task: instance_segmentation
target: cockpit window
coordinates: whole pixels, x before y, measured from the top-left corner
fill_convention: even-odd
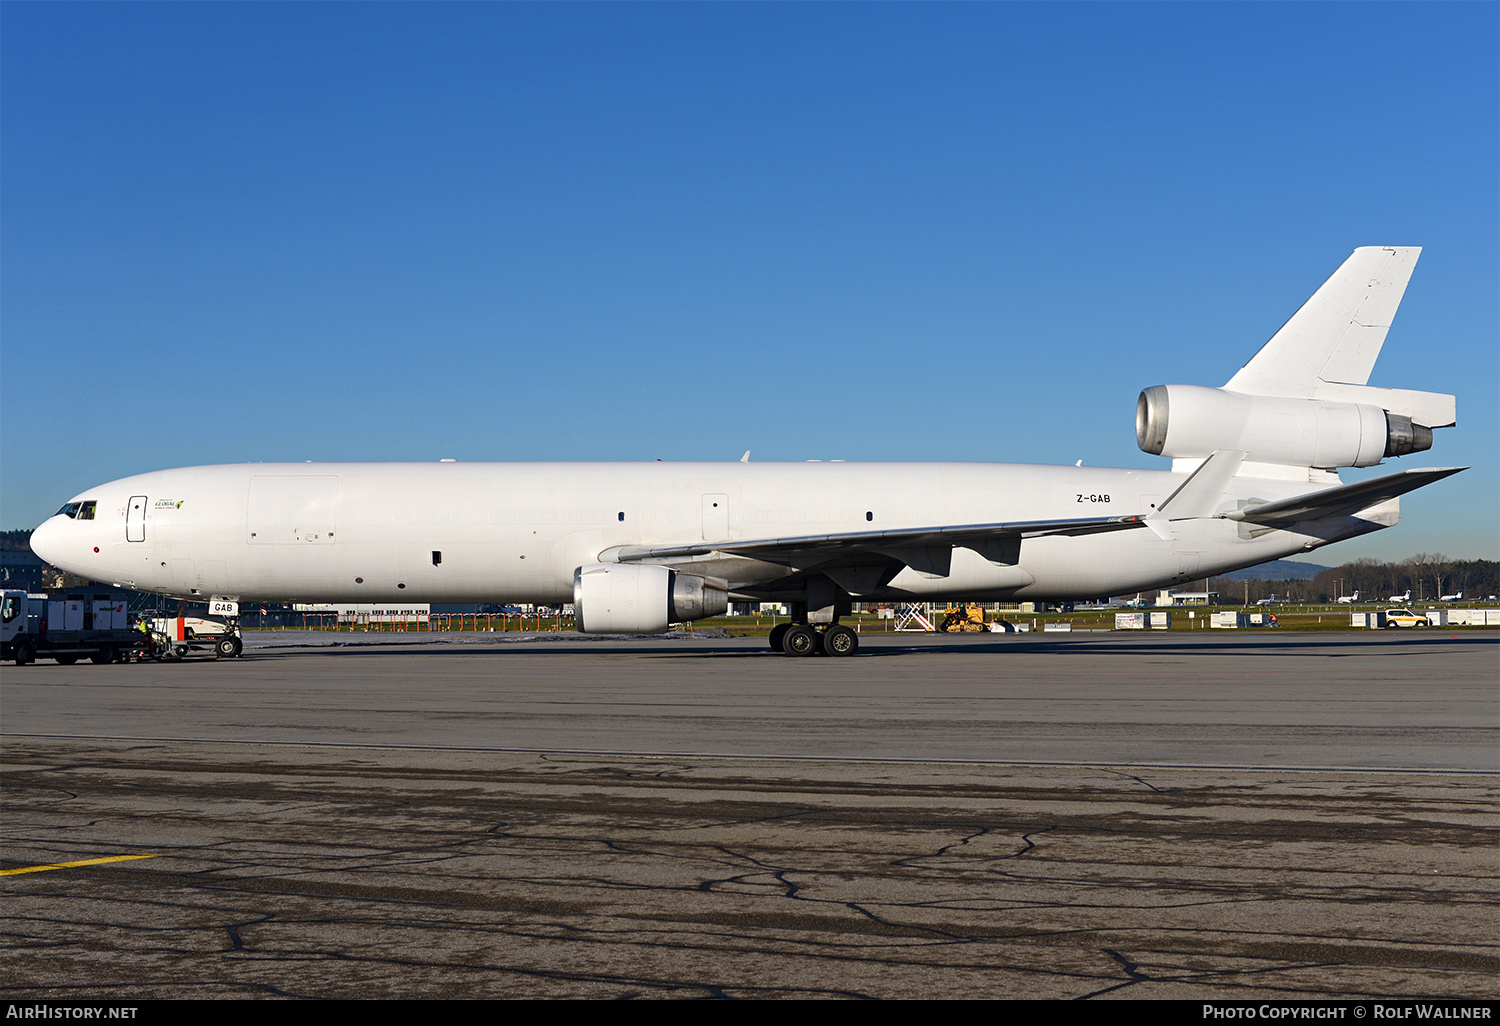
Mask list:
[[[97,502],[93,500],[82,502],[76,519],[83,520],[94,520]]]
[[[56,515],[62,515],[71,518],[75,518],[81,509],[82,504],[75,502],[73,503],[68,503],[58,510]]]

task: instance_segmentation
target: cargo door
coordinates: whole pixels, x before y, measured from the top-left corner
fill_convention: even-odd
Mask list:
[[[130,497],[127,510],[126,531],[126,542],[143,542],[145,538],[145,519],[148,497],[141,495]]]
[[[247,512],[248,542],[252,544],[332,544],[335,538],[337,495],[339,479],[335,476],[268,476],[253,476],[250,486]]]

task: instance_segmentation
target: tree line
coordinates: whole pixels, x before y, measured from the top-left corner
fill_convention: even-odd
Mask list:
[[[1359,559],[1320,572],[1308,580],[1235,580],[1223,577],[1210,578],[1206,583],[1206,590],[1218,591],[1221,602],[1254,602],[1273,595],[1294,604],[1333,603],[1337,598],[1358,592],[1361,602],[1385,602],[1391,597],[1410,593],[1412,602],[1436,600],[1445,595],[1462,593],[1465,601],[1481,600],[1500,593],[1500,562],[1489,560],[1470,560],[1453,558],[1440,553],[1420,553],[1398,562],[1388,563],[1370,559]]]

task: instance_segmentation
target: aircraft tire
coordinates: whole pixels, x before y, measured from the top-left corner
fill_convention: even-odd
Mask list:
[[[782,644],[785,635],[787,631],[792,625],[790,623],[773,626],[769,634],[769,639],[770,647],[778,653],[783,651]]]
[[[802,624],[790,625],[782,640],[785,655],[797,657],[815,656],[822,650],[821,638],[812,627]]]
[[[858,635],[847,626],[835,625],[825,632],[822,639],[822,647],[825,654],[837,657],[845,657],[854,655],[858,651],[859,643]]]
[[[216,657],[223,658],[232,658],[237,655],[233,638],[225,637],[216,642],[215,647],[215,651]]]

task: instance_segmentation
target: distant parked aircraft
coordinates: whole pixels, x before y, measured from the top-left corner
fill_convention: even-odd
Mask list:
[[[1339,603],[1350,604],[1359,602],[1359,593],[1357,590],[1352,595],[1339,597],[1335,600]]]

